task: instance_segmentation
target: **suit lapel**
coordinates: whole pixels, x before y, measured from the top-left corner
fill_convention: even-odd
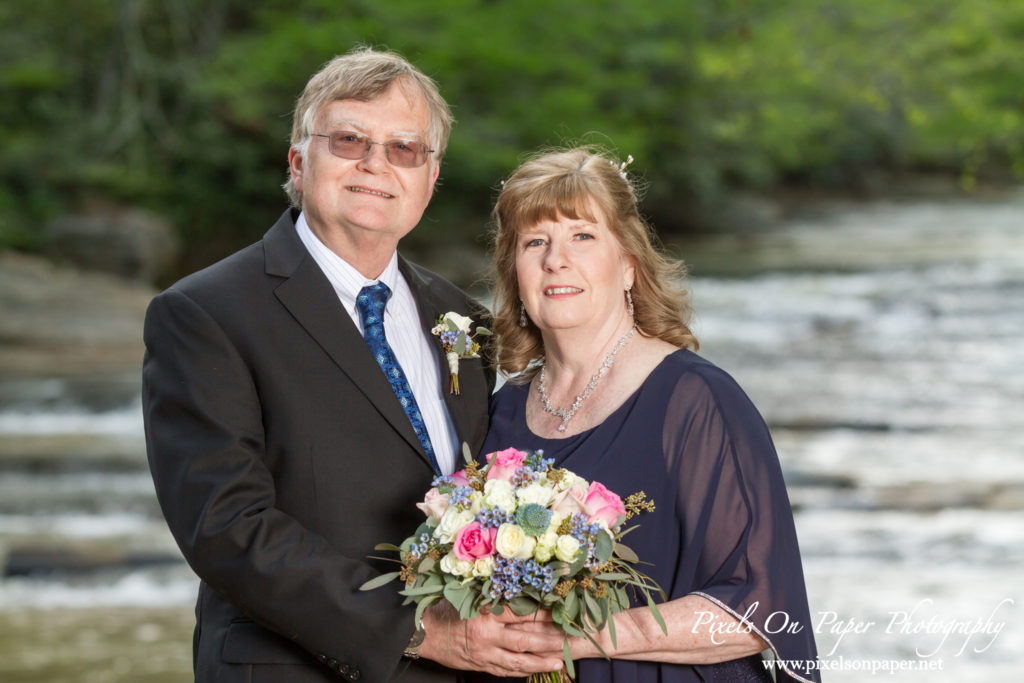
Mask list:
[[[286,278],[274,291],[278,299],[332,360],[353,382],[377,410],[403,437],[429,466],[429,461],[406,415],[387,380],[355,325],[341,306],[334,290],[327,278],[305,249],[294,228],[295,214],[286,213],[265,236],[266,270],[269,275]]]
[[[460,395],[454,395],[449,392],[450,373],[447,359],[439,340],[430,345],[434,351],[440,374],[439,378],[443,397],[460,443],[456,453],[456,470],[461,462],[461,442],[468,443],[474,455],[482,445],[487,426],[487,409],[489,398],[489,389],[483,372],[470,370],[469,363],[481,363],[482,361],[460,360]],[[399,256],[399,268],[408,283],[416,301],[422,327],[427,335],[433,337],[429,331],[437,324],[439,317],[459,305],[445,300],[439,295],[438,289],[431,280],[432,274],[416,268]],[[472,315],[473,311],[455,310],[462,315]]]

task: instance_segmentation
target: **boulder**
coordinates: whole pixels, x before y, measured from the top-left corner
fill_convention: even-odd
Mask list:
[[[125,280],[106,273],[88,272],[55,264],[45,259],[17,253],[0,251],[0,359],[0,375],[7,379],[23,376],[62,376],[130,371],[138,373],[143,355],[142,328],[146,308],[157,289],[141,282]]]
[[[172,224],[164,218],[143,210],[130,208],[101,210],[90,213],[63,216],[45,225],[43,231],[44,244],[43,251],[49,258],[87,270],[101,271],[148,283],[155,283],[174,263],[180,252],[180,244]]]

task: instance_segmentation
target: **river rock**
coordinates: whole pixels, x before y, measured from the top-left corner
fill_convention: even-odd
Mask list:
[[[173,264],[180,251],[180,244],[173,227],[169,221],[152,213],[137,209],[116,209],[85,214],[62,216],[43,227],[44,253],[52,259],[72,264],[83,269],[101,271],[154,284]]]
[[[0,377],[74,375],[138,371],[143,357],[142,329],[146,307],[157,290],[152,286],[106,274],[59,266],[41,258],[9,251],[0,253],[0,364]]]
[[[36,576],[50,574],[79,574],[89,572],[116,570],[130,570],[150,567],[182,564],[183,560],[179,553],[167,551],[132,551],[115,548],[59,546],[28,546],[9,548],[3,566],[3,577]]]

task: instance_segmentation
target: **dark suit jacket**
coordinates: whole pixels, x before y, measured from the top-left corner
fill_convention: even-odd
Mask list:
[[[395,565],[367,559],[378,542],[399,543],[424,519],[416,507],[434,476],[421,445],[390,386],[327,279],[298,239],[294,211],[286,212],[261,241],[177,283],[152,300],[146,317],[143,399],[149,461],[162,510],[184,555],[200,578],[194,650],[197,681],[327,681],[345,677],[370,681],[454,681],[454,673],[426,662],[403,660],[401,655],[414,629],[412,608],[400,606],[397,583],[368,593],[357,590],[362,583]],[[461,395],[444,397],[460,438],[477,452],[487,431],[487,403],[495,378],[479,359],[461,360]],[[451,283],[401,259],[400,267],[416,298],[422,327],[428,331],[445,311],[455,311],[486,323],[484,310]],[[442,387],[448,387],[447,365],[437,344]]]

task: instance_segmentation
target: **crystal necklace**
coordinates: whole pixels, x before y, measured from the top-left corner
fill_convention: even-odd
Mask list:
[[[556,430],[564,432],[568,423],[592,392],[600,380],[614,364],[614,358],[634,334],[636,330],[635,324],[620,339],[614,348],[605,358],[599,370],[592,378],[582,393],[577,396],[569,408],[556,409],[552,407],[546,389],[546,365],[541,368],[538,387],[543,409],[547,412],[561,419],[561,423]]]

